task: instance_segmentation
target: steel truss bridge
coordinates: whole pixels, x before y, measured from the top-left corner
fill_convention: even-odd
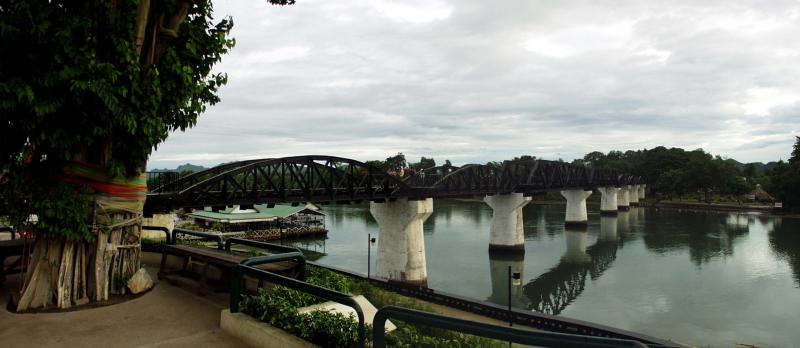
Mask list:
[[[597,187],[631,185],[644,183],[642,178],[605,169],[596,169],[562,162],[538,160],[507,161],[497,165],[484,165],[472,164],[459,167],[447,166],[429,168],[404,178],[391,175],[380,169],[356,160],[331,156],[310,155],[292,157],[252,160],[228,163],[203,171],[183,176],[173,173],[147,173],[150,189],[145,206],[145,215],[180,208],[195,208],[213,206],[312,202],[324,204],[368,201],[383,202],[405,197],[411,200],[431,198],[468,197],[512,193],[531,195],[568,189],[592,189]]]

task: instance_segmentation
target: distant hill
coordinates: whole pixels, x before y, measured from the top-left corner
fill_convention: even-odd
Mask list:
[[[772,169],[776,166],[777,166],[778,162],[774,161],[769,162],[765,164],[765,163],[761,162],[741,163],[741,162],[734,160],[734,161],[736,165],[739,169],[745,168],[744,167],[749,164],[753,164],[757,172],[762,173]]]
[[[175,169],[157,169],[149,170],[152,172],[198,172],[207,169],[206,167],[198,165],[194,165],[189,163],[185,163],[187,164],[180,165]]]

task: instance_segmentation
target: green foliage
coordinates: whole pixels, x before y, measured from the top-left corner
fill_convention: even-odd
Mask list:
[[[800,210],[800,161],[796,161],[788,163],[782,161],[769,172],[769,182],[765,185],[765,189],[773,194],[777,200],[783,202],[786,207],[795,211]]]
[[[650,183],[650,188],[663,197],[681,196],[700,191],[706,200],[710,199],[712,193],[728,195],[739,195],[749,192],[754,186],[740,170],[737,162],[717,156],[713,156],[700,149],[688,151],[678,148],[655,147],[657,148],[634,151],[611,151],[607,155],[597,151],[586,154],[578,163],[597,168],[607,168],[644,177],[646,181]]]
[[[241,304],[243,312],[313,343],[325,347],[351,347],[358,341],[358,321],[352,317],[346,317],[339,313],[332,313],[324,311],[314,311],[304,314],[299,314],[296,309],[323,302],[319,298],[299,291],[280,286],[276,286],[268,292],[261,288],[256,296],[246,296]],[[349,292],[348,279],[342,275],[317,267],[309,267],[309,283],[345,293]]]
[[[304,293],[276,285],[269,291],[260,288],[258,295],[246,296],[241,304],[242,311],[256,318],[311,342],[324,347],[349,347],[357,342],[358,324],[355,318],[323,311],[315,311],[305,314],[299,314],[296,309],[322,302],[322,300]],[[507,343],[461,333],[429,327],[421,327],[398,321],[392,321],[397,325],[398,329],[387,335],[387,343],[393,347],[430,347],[434,348],[457,347],[505,347]],[[379,308],[388,305],[392,305],[424,311],[433,312],[431,306],[420,301],[374,287],[367,280],[350,278],[323,268],[310,266],[308,282],[317,285],[342,292],[362,295]],[[367,327],[368,337],[371,328]]]
[[[226,81],[225,74],[211,74],[211,68],[235,43],[227,37],[233,23],[229,18],[212,24],[210,2],[200,0],[180,26],[179,33],[162,58],[152,66],[144,70],[136,53],[134,27],[137,10],[137,1],[64,2],[60,1],[11,1],[0,9],[0,46],[4,52],[3,77],[0,81],[0,107],[6,122],[0,122],[0,133],[5,135],[1,153],[5,161],[12,162],[22,153],[33,151],[47,156],[46,160],[57,166],[77,153],[79,149],[97,147],[112,139],[112,170],[115,174],[134,173],[144,164],[153,147],[165,139],[169,131],[190,128],[207,105],[218,102],[217,91]],[[155,15],[175,12],[175,2],[154,2],[151,12]]]
[[[417,170],[422,170],[436,166],[436,161],[432,158],[427,158],[423,156],[422,155],[419,162],[410,164],[410,168]]]
[[[232,27],[230,18],[213,23],[211,1],[196,1],[177,30],[177,37],[155,45],[159,50],[163,45],[163,54],[146,66],[137,52],[134,30],[138,1],[81,1],[9,0],[0,5],[0,51],[4,52],[0,66],[0,172],[7,172],[11,185],[2,185],[0,193],[8,200],[18,218],[32,213],[43,217],[36,231],[48,236],[63,236],[71,239],[92,238],[78,218],[89,216],[90,198],[78,203],[76,195],[63,188],[59,178],[66,163],[77,156],[105,166],[110,176],[134,175],[142,169],[153,148],[166,139],[168,132],[192,127],[207,105],[218,103],[217,91],[227,80],[226,74],[212,73],[212,68],[235,43],[228,35]],[[169,17],[178,10],[178,1],[151,2],[150,18]],[[48,216],[48,210],[63,215]]]
[[[407,167],[407,162],[404,154],[400,152],[397,155],[389,157],[384,161],[386,168],[396,170]]]
[[[223,231],[224,229],[223,225],[219,222],[215,222],[210,226],[210,230],[215,231]]]
[[[68,185],[62,183],[52,188],[51,195],[60,199],[50,199],[34,200],[33,205],[33,211],[37,212],[38,222],[31,226],[34,232],[38,235],[50,238],[64,238],[74,241],[94,241],[94,235],[86,221],[91,219],[93,211],[92,206],[86,202],[90,201],[88,193],[84,188]]]

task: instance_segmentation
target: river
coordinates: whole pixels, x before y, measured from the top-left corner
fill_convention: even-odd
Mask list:
[[[491,208],[479,202],[434,201],[434,212],[424,225],[428,278],[428,286],[434,289],[507,305],[507,266],[521,273],[522,284],[512,286],[512,303],[515,307],[580,319],[700,346],[729,347],[742,343],[771,347],[800,347],[800,220],[742,214],[635,208],[616,217],[601,217],[596,206],[589,206],[589,225],[584,233],[564,229],[564,205],[528,205],[524,210],[525,253],[521,258],[492,256],[488,251]],[[324,207],[329,234],[326,240],[306,240],[296,245],[321,252],[315,256],[317,262],[367,273],[367,233],[379,238],[377,225],[370,215],[367,205],[332,205]],[[376,243],[372,246],[371,269],[374,274]]]

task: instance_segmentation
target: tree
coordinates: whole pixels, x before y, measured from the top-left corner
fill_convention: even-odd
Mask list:
[[[793,147],[792,155],[789,161],[793,163],[795,163],[800,162],[800,136],[796,136],[796,141]]]
[[[748,178],[754,178],[758,172],[754,163],[748,163],[743,167],[742,172],[743,175]]]
[[[432,158],[427,158],[423,156],[422,156],[420,160],[420,162],[411,164],[410,167],[415,170],[422,170],[436,166],[436,161]]]
[[[132,0],[67,1],[61,0],[0,0],[0,128],[0,172],[5,173],[0,192],[9,204],[9,216],[17,225],[33,231],[37,238],[17,310],[56,304],[60,308],[108,298],[109,294],[125,292],[125,281],[140,268],[140,227],[146,188],[143,173],[147,159],[153,148],[166,139],[170,131],[192,127],[206,107],[219,101],[217,91],[227,81],[226,74],[211,74],[211,69],[235,43],[228,35],[232,27],[230,18],[213,23],[211,0],[136,1]],[[272,4],[288,5],[294,0],[270,0]],[[31,213],[39,217],[35,225],[27,223]]]
[[[397,155],[389,157],[385,160],[385,164],[388,169],[397,170],[407,167],[407,162],[403,153],[398,151]]]
[[[520,155],[522,156],[512,158],[512,161],[529,161],[536,160],[536,156],[528,155]]]
[[[594,167],[602,167],[605,161],[606,155],[601,152],[595,151],[589,153],[584,156],[583,161],[587,166]]]

